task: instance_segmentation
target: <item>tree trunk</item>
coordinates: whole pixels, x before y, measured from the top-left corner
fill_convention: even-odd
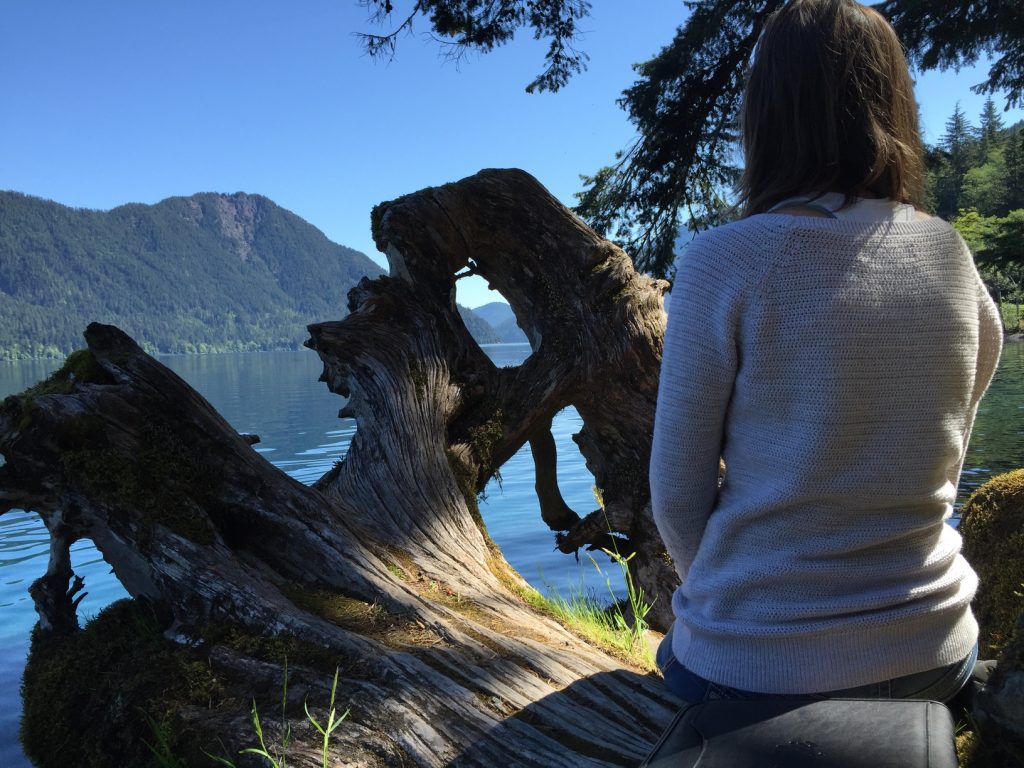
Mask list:
[[[664,321],[662,296],[667,284],[638,275],[622,250],[599,238],[522,171],[484,171],[468,179],[380,205],[373,212],[374,238],[391,263],[391,276],[362,282],[348,294],[350,314],[342,321],[313,324],[308,343],[325,361],[322,381],[349,400],[342,411],[358,425],[346,458],[312,487],[302,485],[268,463],[191,388],[114,327],[92,324],[85,333],[88,347],[48,381],[5,402],[0,410],[0,512],[16,507],[38,511],[52,536],[50,569],[31,589],[44,631],[74,633],[78,623],[68,550],[78,538],[92,539],[129,593],[153,606],[170,638],[209,640],[225,623],[254,635],[294,637],[329,654],[341,671],[337,700],[353,711],[332,739],[332,765],[478,765],[595,766],[636,764],[665,725],[675,705],[654,675],[593,648],[531,604],[529,589],[487,538],[475,498],[505,461],[528,441],[534,451],[540,511],[563,551],[611,545],[630,560],[635,580],[655,602],[649,621],[664,628],[676,577],[653,525],[646,477]],[[455,308],[454,283],[466,271],[481,274],[508,299],[532,346],[532,356],[517,368],[497,369],[472,340]],[[604,508],[580,515],[567,507],[557,487],[550,427],[554,413],[575,404],[585,424],[576,440],[605,502]],[[204,655],[212,668],[238,684],[267,689],[283,678],[280,664],[212,640]],[[177,713],[204,734],[216,733],[232,751],[252,743],[247,706],[235,703]],[[332,669],[292,663],[291,691],[307,690],[310,703],[327,701]],[[288,765],[320,765],[319,736],[312,727],[295,725]],[[271,731],[281,723],[267,712],[263,721]]]

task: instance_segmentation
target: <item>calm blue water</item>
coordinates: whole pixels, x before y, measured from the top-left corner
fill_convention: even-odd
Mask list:
[[[261,443],[255,447],[271,462],[302,482],[313,483],[344,455],[355,429],[355,421],[336,417],[345,401],[317,381],[322,366],[314,353],[308,351],[165,357],[161,360],[203,394],[238,431],[261,435]],[[48,535],[35,513],[11,512],[0,519],[0,767],[9,768],[28,766],[17,739],[20,704],[19,689],[31,628],[37,619],[26,588],[45,571],[48,553]],[[480,507],[491,534],[514,567],[540,589],[554,588],[565,594],[582,586],[603,596],[608,587],[585,557],[582,564],[554,550],[553,536],[541,520],[533,487],[533,464],[527,446],[502,467],[502,484],[490,483]],[[577,413],[571,407],[557,416],[552,426],[559,452],[559,481],[567,503],[582,514],[594,510],[593,480],[570,436],[583,425]],[[126,594],[90,542],[81,541],[72,548],[74,571],[84,577],[88,592],[79,609],[83,617],[90,616]],[[60,363],[46,360],[0,364],[0,398],[19,392],[44,378]],[[528,344],[488,345],[484,348],[498,366],[517,365],[530,354]]]
[[[317,382],[321,363],[312,351],[167,357],[162,360],[211,401],[238,431],[260,434],[262,441],[257,447],[269,460],[302,482],[312,483],[342,457],[354,432],[354,421],[336,418],[343,401]],[[26,589],[46,568],[48,534],[34,514],[12,512],[0,518],[0,764],[4,768],[29,767],[17,741],[20,706],[19,685],[35,614]],[[540,519],[533,488],[533,462],[526,447],[502,468],[502,484],[490,483],[481,509],[491,534],[513,566],[541,590],[550,587],[566,593],[581,586],[605,595],[606,584],[584,557],[582,564],[553,550],[553,537]],[[998,373],[979,411],[961,482],[961,499],[994,474],[1024,466],[1024,343],[1007,345]],[[592,479],[570,436],[582,426],[578,414],[570,407],[557,416],[552,426],[559,452],[559,483],[568,505],[582,513],[593,510]],[[81,604],[82,616],[92,615],[125,593],[91,544],[81,541],[72,549],[74,570],[85,578],[88,594]],[[45,377],[59,364],[56,360],[0,364],[0,397],[19,392]],[[484,348],[498,366],[519,364],[529,353],[528,345],[492,345]]]

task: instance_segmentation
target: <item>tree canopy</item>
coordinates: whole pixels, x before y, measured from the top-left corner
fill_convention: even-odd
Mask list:
[[[599,232],[619,242],[632,255],[640,268],[662,276],[670,270],[684,215],[690,228],[701,229],[720,222],[729,208],[728,199],[737,171],[731,160],[736,146],[735,124],[742,94],[745,67],[767,18],[783,4],[783,0],[724,0],[714,3],[686,2],[691,12],[686,24],[678,29],[673,40],[652,59],[636,67],[640,78],[618,101],[639,131],[633,146],[618,155],[615,163],[583,178],[587,188],[579,195],[578,213]]]
[[[688,15],[671,41],[649,61],[636,65],[638,79],[618,100],[637,130],[636,142],[616,155],[612,163],[586,176],[576,211],[600,233],[617,241],[631,254],[640,268],[659,276],[669,273],[682,226],[698,230],[722,222],[730,210],[731,185],[734,180],[735,124],[746,66],[765,21],[785,0],[685,0]],[[360,0],[377,23],[396,23],[390,33],[363,35],[368,52],[377,56],[394,56],[396,35],[411,28],[417,16],[426,17],[436,35],[455,57],[468,49],[487,51],[509,42],[520,28],[549,43],[544,70],[527,85],[527,90],[556,90],[586,66],[587,55],[576,47],[579,21],[590,12],[590,3],[583,0],[417,0],[403,11],[389,0]],[[885,0],[876,7],[892,21],[917,68],[924,70],[973,64],[982,52],[993,58],[988,80],[976,87],[982,92],[1005,92],[1008,106],[1024,104],[1024,7],[1016,0],[1000,0],[981,6],[961,0]]]
[[[1007,107],[1024,105],[1024,6],[1017,0],[997,0],[985,3],[976,3],[965,0],[885,0],[875,7],[889,19],[904,44],[913,63],[922,70],[957,68],[976,63],[984,53],[992,60],[987,80],[974,88],[979,93],[1005,93]]]
[[[1023,122],[1005,128],[991,98],[985,103],[976,128],[958,105],[948,120],[937,146],[928,152],[927,194],[937,214],[950,220],[967,242],[983,275],[989,283],[999,288],[1003,297],[1020,302],[1024,297],[1024,132]]]
[[[591,4],[585,0],[446,0],[416,0],[390,32],[383,34],[360,34],[370,56],[389,58],[395,54],[397,36],[411,28],[417,16],[426,16],[434,32],[453,58],[460,58],[466,51],[475,49],[487,52],[510,41],[518,29],[528,27],[538,40],[548,40],[550,44],[545,59],[545,69],[526,86],[526,91],[555,91],[567,83],[571,76],[585,69],[588,56],[576,48],[577,22],[589,14]],[[391,0],[359,0],[370,12],[372,21],[383,24],[391,21],[396,9]]]

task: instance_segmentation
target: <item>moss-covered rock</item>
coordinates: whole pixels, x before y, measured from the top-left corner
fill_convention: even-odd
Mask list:
[[[996,477],[974,492],[963,508],[959,530],[964,540],[963,553],[979,576],[979,586],[973,608],[982,630],[981,647],[982,658],[994,658],[1006,644],[1024,608],[1024,484],[1024,468]]]
[[[979,575],[979,587],[973,606],[981,628],[981,657],[998,658],[998,667],[985,688],[976,698],[973,712],[974,730],[958,740],[958,752],[962,768],[1004,768],[1024,765],[1024,468],[996,477],[977,490],[964,506],[960,529],[964,542],[964,554]]]
[[[110,605],[79,632],[59,638],[35,631],[22,688],[24,710],[20,735],[26,753],[38,768],[116,768],[157,765],[147,742],[155,743],[154,726],[170,734],[176,754],[204,759],[197,746],[204,741],[175,722],[175,713],[184,705],[208,706],[220,697],[223,684],[198,655],[165,639],[152,613],[135,600],[123,600]]]

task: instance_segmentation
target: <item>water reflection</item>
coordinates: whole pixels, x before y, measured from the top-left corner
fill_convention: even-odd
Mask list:
[[[322,365],[311,351],[203,356],[169,356],[160,359],[203,394],[238,431],[259,434],[262,442],[255,448],[274,464],[303,483],[312,483],[344,456],[355,430],[355,421],[336,417],[344,401],[316,382]],[[17,742],[20,680],[35,614],[26,587],[45,570],[49,541],[45,530],[35,514],[12,512],[0,517],[0,676],[0,765],[10,768],[28,766]],[[533,486],[533,466],[528,447],[524,447],[502,469],[502,482],[491,481],[480,507],[491,535],[516,570],[540,589],[550,586],[563,593],[580,588],[607,595],[604,580],[584,557],[581,563],[554,550],[554,538],[540,518]],[[1024,465],[1024,343],[1007,344],[1000,367],[979,411],[959,490],[959,502],[993,475]],[[575,409],[567,408],[555,417],[552,428],[559,454],[558,478],[564,498],[572,508],[584,515],[596,507],[592,494],[593,481],[571,436],[583,425]],[[125,593],[90,541],[79,541],[72,549],[73,568],[85,578],[88,595],[82,602],[82,616],[92,615]],[[21,391],[45,377],[59,365],[59,361],[0,362],[0,398]],[[518,365],[531,353],[528,344],[486,345],[482,348],[498,366]],[[621,582],[612,583],[621,595]]]
[[[1008,342],[1004,347],[1000,363],[989,388],[980,405],[966,456],[958,492],[958,502],[963,503],[972,491],[994,476],[1024,466],[1024,342]]]

